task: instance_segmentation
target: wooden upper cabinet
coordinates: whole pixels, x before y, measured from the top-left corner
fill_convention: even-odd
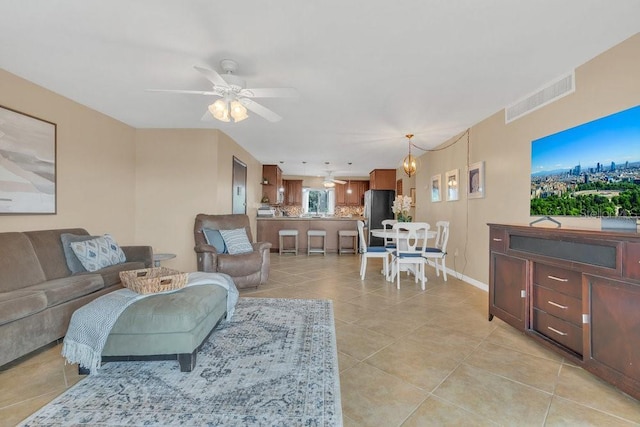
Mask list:
[[[376,169],[370,172],[370,189],[381,190],[396,190],[396,169]]]
[[[303,180],[283,180],[284,194],[284,204],[292,206],[302,206],[302,187]]]
[[[362,206],[364,203],[364,194],[369,188],[369,181],[356,181],[352,180],[345,184],[342,185],[338,184],[335,188],[335,194],[336,206]],[[351,188],[351,193],[347,192]]]
[[[282,176],[282,171],[278,165],[263,165],[263,178],[267,180],[267,183],[262,185],[263,195],[263,199],[265,196],[268,200],[268,203],[273,204],[281,204],[283,200],[282,192],[278,191],[283,187]]]

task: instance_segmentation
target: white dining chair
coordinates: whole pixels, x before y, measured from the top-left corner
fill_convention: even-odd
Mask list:
[[[364,221],[357,221],[357,226],[360,243],[361,264],[360,271],[361,280],[364,280],[366,271],[367,260],[370,258],[382,258],[383,262],[383,274],[385,275],[385,279],[388,280],[390,271],[389,266],[390,252],[383,246],[368,246],[366,240],[364,230]]]
[[[385,232],[387,231],[391,231],[394,224],[395,224],[399,221],[392,219],[386,219],[381,222],[381,224]],[[384,247],[388,249],[395,249],[396,247],[396,243],[394,239],[390,237],[385,236],[384,239]]]
[[[393,229],[396,233],[396,239],[397,247],[392,253],[391,280],[396,279],[397,283],[397,289],[400,289],[401,268],[402,264],[412,266],[416,284],[421,279],[421,288],[425,291],[425,271],[426,259],[421,255],[425,252],[426,246],[426,237],[430,228],[429,224],[421,222],[400,222],[393,225]]]
[[[447,275],[445,261],[447,253],[447,246],[449,235],[449,221],[436,221],[437,233],[434,247],[426,247],[422,255],[427,260],[433,260],[437,276],[439,276],[439,270],[442,269],[444,281],[447,281]]]

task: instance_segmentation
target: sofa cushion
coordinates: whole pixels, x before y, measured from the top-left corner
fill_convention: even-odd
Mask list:
[[[79,235],[68,233],[64,233],[60,235],[61,241],[67,266],[73,275],[74,274],[87,271],[82,264],[74,252],[71,247],[71,243],[76,242],[80,242],[92,239],[99,237],[100,236],[83,235]]]
[[[12,291],[0,293],[0,325],[20,319],[41,311],[47,308],[47,299],[44,291],[30,290],[15,290]]]
[[[46,280],[45,274],[41,267],[34,249],[29,239],[26,234],[17,232],[0,233],[0,292],[11,291],[42,282]]]
[[[249,253],[236,255],[226,254],[218,255],[217,260],[217,272],[225,273],[233,277],[245,276],[258,271],[262,268],[262,252],[251,252]]]
[[[44,292],[47,299],[47,307],[55,306],[78,298],[89,294],[104,288],[104,282],[102,276],[98,274],[88,274],[84,275],[79,275],[47,281],[40,284],[31,286],[24,290],[35,290]]]
[[[73,251],[87,271],[93,272],[102,268],[122,263],[126,261],[126,257],[124,253],[110,235],[106,234],[104,236],[84,241],[76,242],[72,242],[70,245]]]
[[[225,230],[219,230],[223,238],[229,254],[242,254],[246,253],[253,252],[253,248],[250,242],[249,242],[247,234],[244,228],[237,228],[239,229]]]
[[[224,240],[219,230],[215,230],[206,228],[202,229],[208,244],[215,247],[218,253],[228,253],[227,248]]]
[[[71,228],[67,229],[60,229],[46,230],[28,231],[24,233],[30,240],[45,276],[45,280],[50,280],[69,276],[70,272],[67,266],[60,236],[65,233],[80,235],[90,235],[87,231],[81,228]]]

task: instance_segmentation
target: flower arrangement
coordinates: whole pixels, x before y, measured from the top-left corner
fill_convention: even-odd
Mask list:
[[[393,213],[395,213],[399,222],[411,222],[412,218],[409,214],[409,210],[411,206],[412,202],[412,198],[410,196],[406,196],[398,195],[394,201],[392,208]]]

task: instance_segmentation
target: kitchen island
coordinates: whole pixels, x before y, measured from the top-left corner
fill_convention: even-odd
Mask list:
[[[286,217],[271,217],[257,218],[257,241],[264,241],[272,243],[271,252],[279,252],[279,236],[278,232],[283,229],[298,230],[298,245],[300,254],[306,254],[307,242],[307,231],[311,229],[326,231],[326,251],[329,253],[337,253],[338,249],[338,230],[357,230],[357,221],[364,219],[361,217]],[[350,245],[351,243],[344,240],[343,245]]]

